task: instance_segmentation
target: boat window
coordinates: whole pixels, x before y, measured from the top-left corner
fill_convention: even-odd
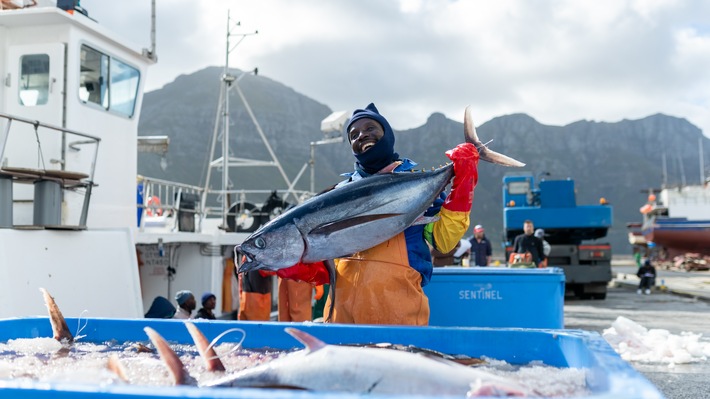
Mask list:
[[[111,78],[110,82],[111,92],[111,97],[110,102],[112,110],[129,117],[133,116],[138,88],[139,78],[139,74],[138,70],[122,62],[115,59],[111,59]]]
[[[528,181],[515,181],[513,182],[509,182],[508,185],[508,193],[512,195],[528,194],[526,193],[528,193],[530,189],[530,185]]]
[[[79,95],[82,102],[88,102],[100,105],[108,110],[107,82],[109,60],[108,56],[83,44],[81,50],[81,69]]]
[[[129,117],[133,116],[138,92],[139,78],[139,71],[135,68],[110,56],[92,48],[86,45],[82,45],[81,52],[81,70],[79,92],[79,96],[82,102],[96,104],[107,110]]]
[[[46,104],[48,100],[49,88],[49,55],[45,54],[22,55],[21,62],[19,100],[20,104],[26,106],[34,106]]]

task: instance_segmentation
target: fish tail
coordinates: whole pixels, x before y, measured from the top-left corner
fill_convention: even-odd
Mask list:
[[[464,131],[465,141],[474,145],[478,150],[480,159],[492,163],[512,167],[522,167],[526,164],[515,159],[489,149],[479,140],[471,114],[471,106],[467,106],[465,110],[464,123]]]

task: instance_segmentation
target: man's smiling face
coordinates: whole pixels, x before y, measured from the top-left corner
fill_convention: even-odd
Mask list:
[[[355,154],[359,154],[363,153],[376,144],[384,135],[384,128],[376,121],[369,118],[363,118],[355,121],[350,127],[348,134],[352,149]]]

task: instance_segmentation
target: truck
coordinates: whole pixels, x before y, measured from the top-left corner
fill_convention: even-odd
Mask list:
[[[577,205],[576,200],[575,183],[573,179],[556,179],[538,178],[537,188],[534,174],[522,172],[503,176],[503,211],[505,259],[510,259],[515,237],[523,233],[523,225],[526,220],[532,221],[536,229],[544,229],[545,235],[544,239],[550,244],[551,250],[548,256],[547,267],[557,267],[563,269],[565,276],[565,295],[570,294],[583,299],[606,299],[607,286],[612,277],[611,266],[611,244],[599,241],[607,235],[612,223],[613,207],[602,197],[598,205]]]

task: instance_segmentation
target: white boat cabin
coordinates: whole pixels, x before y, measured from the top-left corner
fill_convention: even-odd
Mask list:
[[[226,252],[244,237],[215,228],[206,234],[207,223],[193,213],[182,214],[186,228],[179,228],[176,215],[171,211],[172,220],[143,217],[145,211],[159,213],[175,205],[183,193],[202,194],[192,187],[145,179],[143,202],[137,201],[137,175],[138,125],[147,70],[155,61],[150,52],[125,42],[80,11],[60,9],[54,1],[37,1],[33,7],[7,7],[7,1],[0,10],[0,178],[0,301],[0,318],[47,314],[39,288],[46,288],[56,299],[65,316],[79,317],[85,310],[90,317],[142,317],[155,297],[162,296],[172,301],[175,293],[183,288],[192,290],[198,301],[203,292],[213,292],[217,297],[217,314],[233,310],[236,287],[233,275],[225,272],[228,256]],[[163,203],[159,209],[155,203],[161,194]]]

